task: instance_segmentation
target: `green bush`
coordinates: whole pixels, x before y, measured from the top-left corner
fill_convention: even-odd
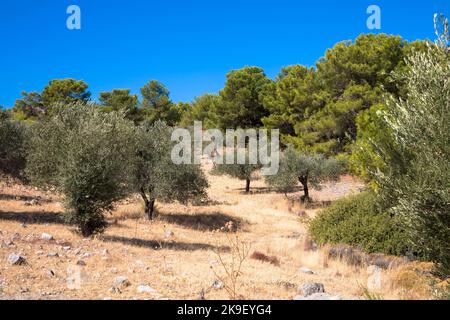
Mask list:
[[[397,219],[382,211],[378,206],[376,200],[376,195],[370,192],[366,192],[359,195],[353,196],[336,201],[332,206],[320,212],[316,218],[311,221],[310,226],[310,232],[314,240],[321,245],[328,244],[347,244],[357,246],[369,253],[382,253],[394,255],[404,255],[408,253],[408,248],[405,243],[404,233],[400,227]]]

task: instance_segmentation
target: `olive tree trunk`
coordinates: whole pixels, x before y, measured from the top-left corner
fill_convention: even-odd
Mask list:
[[[309,202],[311,199],[309,195],[309,185],[308,183],[309,177],[308,173],[307,173],[300,176],[299,177],[299,182],[302,184],[303,188],[304,194],[301,198],[301,200],[304,204],[304,202]]]
[[[154,211],[155,203],[156,199],[148,197],[144,189],[145,188],[141,188],[140,193],[145,205],[144,213],[146,218],[149,220],[153,220]]]

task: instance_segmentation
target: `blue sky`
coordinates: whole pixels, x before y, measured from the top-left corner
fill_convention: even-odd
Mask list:
[[[373,32],[366,27],[366,8],[373,3],[381,7],[382,28],[379,32],[400,35],[409,40],[429,38],[434,40],[433,14],[438,11],[450,16],[450,0],[416,1],[392,0],[309,1],[295,0],[260,1],[230,0],[123,0],[1,0],[0,7],[0,105],[12,106],[22,91],[41,91],[49,80],[57,78],[74,78],[86,81],[95,99],[101,91],[108,91],[114,88],[130,88],[133,93],[139,93],[139,88],[152,79],[160,80],[169,88],[173,101],[190,101],[196,96],[209,92],[216,92],[222,88],[228,71],[250,65],[256,65],[264,68],[268,76],[275,77],[283,66],[294,64],[313,65],[324,54],[325,50],[339,41],[356,38],[360,33]],[[71,30],[66,29],[66,9],[71,3],[81,7],[82,30]]]

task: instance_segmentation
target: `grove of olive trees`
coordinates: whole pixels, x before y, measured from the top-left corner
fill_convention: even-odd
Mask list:
[[[141,100],[128,89],[116,89],[101,93],[97,105],[84,81],[72,79],[51,80],[42,92],[24,92],[13,108],[0,112],[0,174],[9,175],[40,187],[54,187],[63,196],[66,209],[66,221],[77,226],[82,235],[87,236],[103,231],[107,225],[105,215],[119,201],[133,194],[140,194],[144,203],[144,214],[149,220],[154,218],[156,201],[184,203],[207,195],[208,181],[201,165],[175,165],[170,158],[172,148],[171,131],[178,126],[189,127],[196,121],[202,121],[205,128],[234,129],[276,128],[281,130],[283,151],[278,174],[266,177],[267,185],[275,191],[293,192],[301,185],[302,201],[314,201],[313,189],[319,189],[325,182],[338,180],[344,172],[359,176],[367,185],[368,193],[344,201],[324,210],[313,223],[312,236],[321,243],[354,243],[362,236],[372,240],[364,242],[364,248],[388,253],[407,254],[412,258],[435,262],[442,276],[450,273],[450,201],[449,197],[450,121],[450,66],[448,21],[442,16],[436,16],[435,26],[441,26],[438,42],[423,41],[409,42],[398,36],[382,34],[362,34],[353,41],[340,42],[326,52],[313,68],[299,65],[284,67],[275,79],[270,79],[262,68],[250,66],[228,72],[223,90],[215,94],[206,94],[197,98],[191,103],[173,103],[166,85],[153,79],[141,88]],[[252,180],[262,165],[245,163],[215,165],[213,173],[226,174],[245,181],[245,191],[249,194]]]

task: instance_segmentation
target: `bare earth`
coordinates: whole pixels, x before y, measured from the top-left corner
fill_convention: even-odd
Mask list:
[[[200,206],[184,206],[177,204],[158,204],[158,218],[152,222],[142,219],[143,207],[138,197],[125,201],[108,219],[110,225],[103,235],[85,239],[61,222],[60,214],[63,210],[59,196],[18,185],[0,184],[0,299],[197,299],[203,290],[205,299],[230,299],[229,294],[217,278],[227,279],[221,261],[230,262],[229,238],[238,235],[240,240],[251,244],[250,254],[256,251],[278,258],[280,264],[276,265],[248,257],[243,264],[237,292],[242,299],[293,299],[298,293],[298,285],[309,282],[319,282],[324,284],[327,293],[346,299],[365,299],[364,289],[373,278],[373,273],[368,266],[350,266],[341,261],[327,259],[324,248],[312,251],[306,230],[304,210],[306,217],[313,217],[319,209],[304,209],[295,201],[288,201],[284,195],[270,192],[261,179],[252,183],[253,191],[249,196],[243,193],[244,182],[227,177],[209,176],[211,204]],[[379,285],[373,293],[385,299],[421,299],[430,297],[427,286],[421,284],[417,269],[429,268],[429,264],[412,263],[381,271]],[[312,191],[316,201],[331,201],[359,191],[364,185],[346,175],[340,182],[330,184],[320,191]],[[27,265],[13,266],[8,263],[8,257],[13,252],[26,258]],[[230,221],[237,229],[235,233],[214,232]],[[127,278],[127,285],[117,286],[114,282],[120,275]],[[40,204],[27,206],[25,201],[41,196]],[[308,274],[298,271],[302,267],[311,269],[315,274]],[[42,233],[52,234],[53,240],[42,239]],[[137,288],[146,285],[152,288],[141,293]],[[288,196],[294,200],[300,196],[300,192]]]

